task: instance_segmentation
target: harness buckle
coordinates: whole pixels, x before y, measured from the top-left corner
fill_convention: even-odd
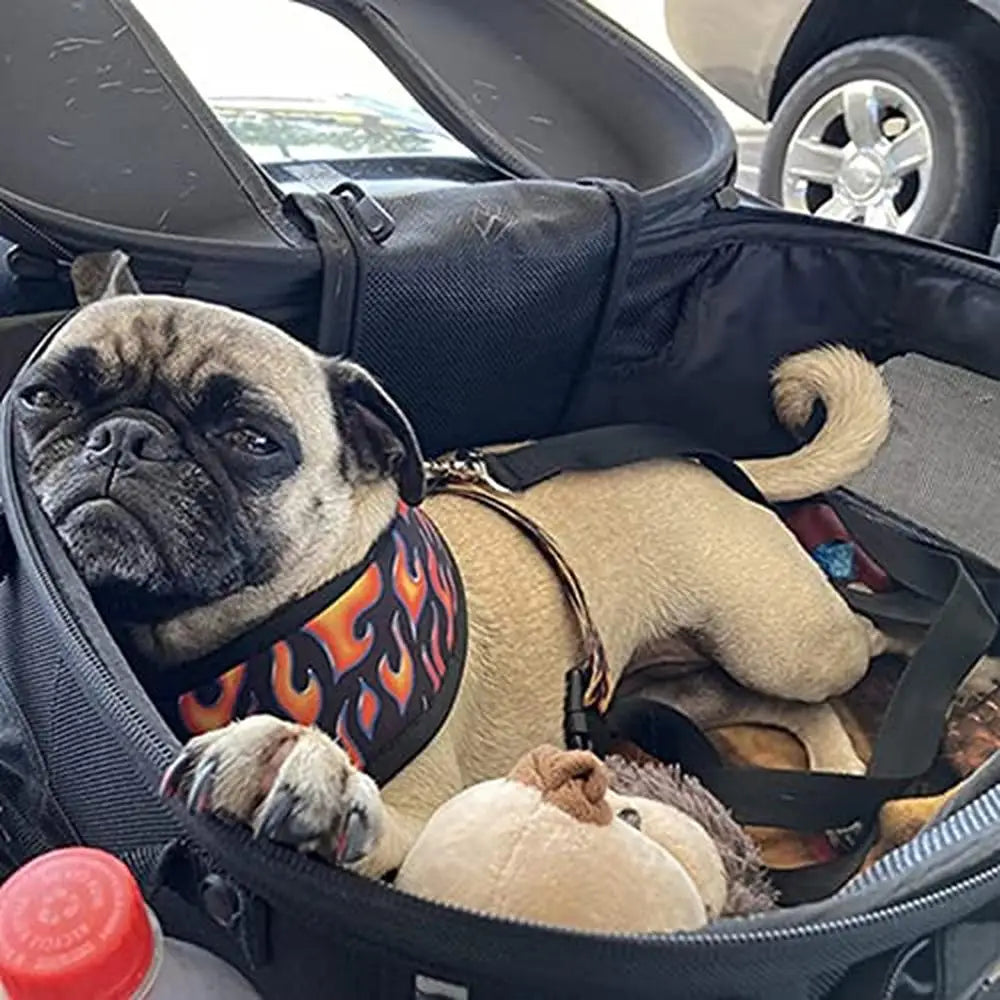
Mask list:
[[[497,481],[491,474],[484,454],[476,449],[460,450],[450,457],[428,461],[426,467],[432,490],[451,484],[459,484],[483,486],[496,493],[510,495],[514,492]]]
[[[838,854],[849,854],[860,846],[867,832],[868,828],[860,819],[844,827],[825,831],[825,838],[830,847]]]

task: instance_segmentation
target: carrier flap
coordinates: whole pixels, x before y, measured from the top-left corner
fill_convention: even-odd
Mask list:
[[[195,239],[209,243],[196,254],[210,257],[212,242],[235,249],[301,248],[308,240],[283,214],[281,192],[227,131],[129,0],[86,0],[62,5],[13,0],[5,6],[0,53],[0,133],[6,138],[0,164],[0,232],[40,258],[62,258],[95,246],[171,246]],[[484,161],[510,176],[572,180],[597,177],[620,179],[644,193],[651,205],[672,207],[696,202],[720,186],[735,168],[735,140],[721,115],[682,74],[580,0],[507,0],[502,4],[438,0],[303,0],[344,23],[374,49],[433,117]]]
[[[280,194],[218,121],[144,19],[127,0],[93,0],[61,4],[12,0],[5,4],[0,51],[0,132],[5,138],[0,164],[0,231],[39,256],[60,257],[60,240],[98,240],[134,244],[140,233],[160,237],[212,239],[259,247],[301,245],[303,236],[282,216]]]
[[[626,181],[652,200],[701,197],[719,187],[735,166],[735,141],[731,130],[716,107],[678,70],[582,0],[506,0],[502,3],[471,3],[466,0],[298,0],[335,15],[362,37],[386,62],[427,111],[470,149],[513,175],[557,178],[604,177]]]

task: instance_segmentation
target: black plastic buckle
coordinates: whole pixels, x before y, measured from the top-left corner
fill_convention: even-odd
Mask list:
[[[602,758],[606,753],[608,741],[606,727],[600,714],[597,709],[585,706],[584,695],[588,686],[588,670],[579,666],[568,671],[565,681],[564,712],[564,740],[567,749],[592,751]]]
[[[391,236],[395,229],[396,224],[393,216],[380,202],[353,181],[346,181],[337,185],[332,193],[345,204],[349,212],[375,242],[381,244]]]
[[[867,835],[870,827],[860,820],[858,820],[848,826],[826,831],[825,836],[830,847],[840,855],[848,855],[856,851]]]

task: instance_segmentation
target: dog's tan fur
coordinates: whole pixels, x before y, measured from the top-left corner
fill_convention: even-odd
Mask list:
[[[746,721],[776,722],[801,734],[819,767],[857,772],[860,762],[824,700],[852,686],[863,675],[873,651],[872,629],[853,615],[774,515],[731,491],[711,473],[690,462],[656,461],[605,472],[567,474],[539,485],[516,499],[517,507],[550,532],[581,579],[616,681],[635,654],[679,633],[695,636],[742,684],[773,698],[731,698]],[[396,868],[433,809],[465,786],[506,772],[526,748],[560,739],[564,671],[580,657],[580,636],[556,578],[528,540],[497,514],[462,498],[444,495],[429,498],[425,508],[448,539],[461,568],[469,606],[469,640],[465,673],[455,707],[433,743],[383,790],[380,830],[361,868],[373,876]],[[889,402],[878,376],[857,356],[832,350],[792,361],[798,391],[812,399],[823,389],[831,422],[841,433],[799,453],[803,466],[788,457],[746,463],[746,469],[766,495],[787,498],[833,487],[869,459],[885,435]],[[269,806],[244,790],[258,784],[251,761],[262,743],[298,739],[285,768],[297,767],[298,752],[328,758],[327,792],[340,787],[336,776],[349,764],[326,736],[281,721],[255,722],[253,735],[244,723],[197,739],[234,757],[233,792],[216,785],[215,808],[251,822]],[[304,797],[335,822],[343,810],[316,788]],[[811,410],[779,376],[778,383],[802,416]],[[864,415],[859,434],[851,434],[850,409]],[[775,697],[815,703],[798,708]]]
[[[857,683],[882,640],[870,624],[854,615],[780,521],[693,462],[664,459],[606,471],[563,474],[513,499],[518,508],[551,534],[580,579],[607,651],[613,681],[678,636],[694,643],[754,695],[709,697],[703,715],[731,706],[742,720],[781,724],[801,734],[818,766],[855,771],[861,764],[823,703]],[[186,752],[216,766],[211,809],[259,827],[278,791],[295,793],[299,818],[314,828],[336,829],[353,804],[363,803],[370,822],[360,869],[375,876],[396,868],[426,820],[439,804],[472,783],[506,773],[528,748],[560,741],[564,672],[580,658],[580,636],[557,579],[529,541],[499,515],[463,498],[437,494],[424,505],[457,555],[469,609],[468,651],[462,683],[452,712],[431,744],[381,791],[352,769],[344,752],[325,734],[275,719],[259,716],[192,740]],[[337,468],[342,451],[321,359],[271,326],[221,307],[145,295],[96,302],[70,322],[53,349],[76,343],[95,347],[112,366],[121,352],[135,352],[186,385],[215,372],[239,372],[293,420],[303,442],[303,467],[279,501],[288,544],[279,571],[266,586],[243,591],[134,636],[147,653],[168,664],[206,652],[356,563],[389,522],[398,496],[390,481],[347,484]],[[876,368],[846,348],[825,348],[788,359],[776,370],[774,399],[779,415],[790,427],[804,424],[818,399],[826,405],[826,424],[813,442],[788,455],[741,463],[764,494],[773,500],[791,500],[836,487],[868,464],[888,432],[890,402]],[[325,500],[318,514],[310,502],[319,493]],[[712,689],[695,687],[695,702]]]

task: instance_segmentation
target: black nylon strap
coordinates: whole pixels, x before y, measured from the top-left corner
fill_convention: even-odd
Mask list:
[[[810,831],[856,828],[852,844],[832,862],[771,873],[785,903],[805,902],[828,896],[856,873],[876,838],[877,812],[884,802],[900,795],[933,764],[942,737],[946,714],[955,690],[997,635],[997,617],[961,561],[950,553],[907,539],[891,524],[881,524],[850,505],[829,500],[857,542],[904,589],[886,594],[868,594],[844,588],[841,593],[853,608],[874,618],[930,626],[925,639],[903,672],[878,735],[866,776],[726,767],[708,739],[690,720],[668,706],[639,696],[614,704],[594,742],[599,747],[616,738],[626,738],[660,760],[676,762],[700,779],[743,823]],[[500,454],[484,455],[490,477],[507,489],[521,491],[565,471],[606,469],[658,457],[695,457],[741,495],[771,506],[734,462],[707,448],[680,429],[647,425],[620,425],[587,430],[543,440]]]
[[[750,479],[732,460],[706,447],[685,431],[668,426],[633,424],[594,428],[549,438],[498,454],[486,453],[482,455],[491,477],[506,489],[519,492],[564,472],[608,469],[655,458],[678,457],[696,458],[738,493],[765,506],[771,506]]]
[[[869,771],[871,778],[915,778],[932,766],[943,736],[947,710],[960,683],[990,646],[997,630],[996,616],[957,557],[942,554],[941,574],[952,576],[952,586],[939,615],[899,679],[874,746]],[[913,552],[913,559],[921,559],[926,550]],[[893,574],[897,564],[881,564]],[[898,564],[904,570],[909,558]]]
[[[933,602],[894,594],[862,596],[866,611],[891,619],[898,611],[911,620],[932,624],[926,637],[901,676],[878,735],[866,776],[727,767],[704,735],[691,721],[669,706],[637,697],[613,707],[607,721],[613,737],[626,738],[660,760],[677,762],[727,805],[738,822],[807,832],[859,827],[854,843],[834,861],[786,871],[772,871],[772,879],[786,904],[809,902],[831,895],[856,873],[876,839],[877,813],[883,803],[902,794],[932,765],[942,738],[947,710],[959,683],[990,645],[998,627],[995,614],[958,558],[896,537],[882,543],[880,535],[892,529],[865,525],[863,533],[873,555],[887,570],[945,598],[936,617],[929,614]],[[851,527],[861,528],[861,516],[852,512]],[[855,592],[847,591],[845,595],[853,605]]]
[[[349,354],[352,343],[359,288],[362,279],[360,250],[357,237],[345,216],[346,210],[335,198],[326,195],[299,192],[288,196],[288,202],[294,205],[312,228],[322,263],[322,282],[316,346],[321,353],[331,356]]]
[[[894,591],[882,593],[869,593],[845,587],[839,588],[842,596],[854,610],[872,619],[913,625],[928,626],[934,622],[940,609],[940,603],[905,590]]]

